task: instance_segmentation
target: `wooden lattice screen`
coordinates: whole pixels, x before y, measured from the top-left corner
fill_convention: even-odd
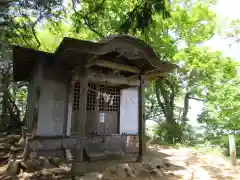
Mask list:
[[[73,98],[74,96],[73,101],[73,109],[74,111],[79,109],[79,105],[80,91],[80,82],[75,82],[74,87],[74,91],[73,96],[74,94]]]
[[[99,111],[117,111],[119,110],[120,100],[120,92],[118,88],[114,87],[108,87],[101,85],[99,90],[100,90],[101,94],[102,93],[110,94],[111,95],[110,99],[108,103],[105,102],[104,97],[101,96],[99,100]],[[111,105],[110,103],[112,97],[113,98],[113,102]]]
[[[102,85],[98,86],[98,87],[94,84],[90,84],[87,86],[89,86],[87,98],[87,110],[90,111],[119,111],[120,101],[120,91],[118,88],[114,87],[109,87]],[[80,87],[80,83],[78,82],[77,81],[74,85],[74,91],[73,106],[73,110],[77,110],[79,109],[79,105]],[[108,103],[106,102],[103,96],[100,96],[99,100],[98,98],[97,100],[98,92],[110,94],[111,95],[110,99]],[[110,102],[112,97],[113,99],[112,105]]]
[[[90,111],[96,111],[96,102],[97,104],[96,99],[97,95],[96,86],[95,84],[90,84],[88,85],[89,87],[87,99],[87,110]]]

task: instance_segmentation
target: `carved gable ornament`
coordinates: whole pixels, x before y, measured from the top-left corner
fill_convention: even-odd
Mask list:
[[[150,56],[155,55],[153,50],[152,48],[142,41],[133,37],[124,35],[119,35],[121,36],[113,36],[105,38],[104,42],[104,44],[102,48],[103,51],[115,51],[119,53],[121,55],[129,59],[134,59],[147,58],[144,56]]]

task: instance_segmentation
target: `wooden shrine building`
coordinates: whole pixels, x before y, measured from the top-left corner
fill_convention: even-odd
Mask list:
[[[149,79],[161,76],[165,76],[177,67],[169,62],[160,61],[151,47],[144,42],[131,36],[121,35],[119,36],[110,36],[99,42],[80,40],[65,37],[54,53],[48,53],[16,46],[13,47],[13,68],[15,81],[29,81],[28,94],[27,118],[25,126],[28,135],[25,150],[29,153],[34,151],[45,154],[58,153],[69,159],[73,156],[81,162],[85,155],[91,157],[100,153],[106,155],[111,154],[133,152],[138,153],[140,161],[143,155],[144,137],[144,87]],[[140,140],[134,145],[132,136]],[[72,153],[75,148],[77,153]]]

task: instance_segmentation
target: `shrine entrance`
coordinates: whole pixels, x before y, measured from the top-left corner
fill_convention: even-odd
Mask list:
[[[108,135],[115,134],[119,133],[119,129],[120,97],[120,88],[112,86],[108,86],[99,84],[88,83],[87,102],[87,113],[86,128],[85,135],[87,136],[92,134],[99,135]],[[79,110],[79,104],[80,86],[80,82],[74,82],[73,89],[72,94],[73,92],[72,107],[71,124],[71,133],[73,136],[76,132],[76,122],[74,121],[76,118],[76,113],[75,112]]]

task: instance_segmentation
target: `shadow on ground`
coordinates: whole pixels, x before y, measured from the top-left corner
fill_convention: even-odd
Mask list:
[[[212,166],[202,165],[201,167],[208,172],[210,177],[213,179],[224,179],[231,180],[235,180],[236,178],[231,175],[232,174],[224,173],[221,168],[214,167]]]
[[[175,164],[169,161],[169,157],[170,159],[171,155],[164,153],[160,151],[158,151],[162,149],[163,148],[148,148],[146,154],[144,158],[144,162],[149,163],[151,163],[154,167],[159,166],[169,170],[174,171],[184,170],[185,168],[185,167]]]

